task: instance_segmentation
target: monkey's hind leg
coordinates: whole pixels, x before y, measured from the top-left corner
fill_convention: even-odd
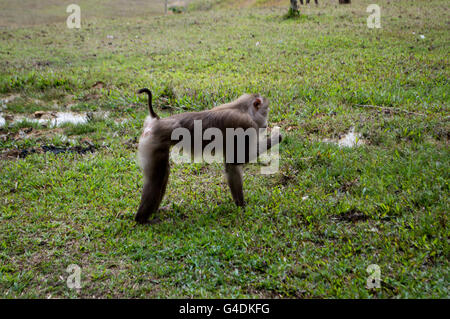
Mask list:
[[[232,196],[236,205],[239,206],[245,206],[243,191],[242,172],[242,165],[233,164],[225,163],[225,170],[227,181],[231,191]]]
[[[149,217],[155,215],[164,196],[168,180],[170,167],[169,166],[169,151],[163,150],[165,151],[154,152],[154,155],[144,168],[144,184],[139,208],[135,217],[136,222],[141,223],[153,223],[159,220],[156,218],[149,221]]]

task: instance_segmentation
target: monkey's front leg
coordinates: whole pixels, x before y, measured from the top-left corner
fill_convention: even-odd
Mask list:
[[[245,206],[243,191],[242,172],[242,165],[233,164],[225,163],[225,170],[227,181],[231,191],[232,196],[236,205],[239,206]]]
[[[272,132],[271,136],[270,137],[266,137],[259,139],[258,137],[258,141],[254,144],[256,144],[256,150],[253,148],[248,147],[245,151],[246,152],[245,157],[245,163],[247,163],[255,160],[262,154],[266,152],[274,146],[278,144],[282,141],[282,136],[278,131],[276,132]]]
[[[264,142],[266,146],[265,149],[261,146],[263,145],[258,144],[258,156],[270,149],[281,142],[283,138],[279,131],[275,131],[277,132],[272,132],[271,136],[266,138],[265,140],[263,139]]]
[[[154,215],[157,211],[165,193],[168,180],[170,167],[169,166],[168,151],[166,155],[154,157],[144,170],[144,184],[139,208],[135,217],[136,222],[141,223],[141,224],[154,222],[154,220],[148,221],[149,217]]]

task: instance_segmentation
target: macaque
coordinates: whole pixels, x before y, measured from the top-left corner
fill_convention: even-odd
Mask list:
[[[135,219],[139,223],[154,223],[159,220],[155,215],[165,194],[170,171],[169,162],[170,148],[178,142],[173,139],[173,132],[179,128],[188,130],[193,141],[191,151],[194,156],[198,150],[203,151],[206,145],[213,142],[204,139],[200,140],[201,145],[195,146],[194,133],[194,127],[200,122],[202,132],[212,128],[221,132],[223,149],[221,151],[224,157],[226,179],[236,206],[245,206],[242,178],[242,165],[251,161],[267,150],[281,141],[281,135],[260,138],[258,131],[267,127],[267,120],[269,109],[269,101],[258,94],[244,94],[235,101],[215,107],[209,110],[178,114],[165,118],[160,118],[154,111],[152,107],[152,92],[146,88],[138,91],[139,94],[148,93],[148,102],[150,115],[145,120],[143,132],[139,140],[138,155],[144,178],[144,183],[139,207]],[[226,141],[236,136],[230,136],[230,129],[255,129],[256,136],[248,137],[244,148],[239,147],[234,142],[231,148]]]

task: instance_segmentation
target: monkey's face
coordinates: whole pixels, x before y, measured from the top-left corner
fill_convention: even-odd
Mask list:
[[[267,119],[269,111],[269,101],[268,99],[263,97],[258,94],[256,94],[252,100],[252,102],[250,108],[250,113],[252,114],[253,118],[260,128],[264,128],[267,127]]]

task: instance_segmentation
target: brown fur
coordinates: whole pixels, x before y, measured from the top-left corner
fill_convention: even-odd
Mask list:
[[[194,138],[194,120],[202,120],[202,130],[204,131],[208,128],[218,128],[222,132],[224,140],[224,157],[227,152],[225,145],[226,133],[226,128],[241,128],[245,130],[249,128],[259,129],[267,126],[268,107],[269,101],[258,94],[245,94],[233,102],[221,105],[207,111],[183,113],[160,119],[153,110],[149,100],[150,116],[146,119],[143,132],[139,142],[139,153],[140,163],[144,173],[144,183],[140,205],[134,220],[140,223],[153,223],[156,219],[149,221],[150,217],[155,215],[164,196],[170,171],[169,162],[170,147],[178,142],[171,139],[172,132],[177,128],[187,128]],[[235,161],[225,163],[225,172],[232,196],[237,206],[245,206],[242,183],[242,163],[236,160],[239,150],[235,149]],[[264,141],[268,149],[281,141],[281,135],[274,139],[268,138]],[[248,147],[245,151],[245,162],[252,160]],[[151,100],[151,92],[147,89],[142,89],[138,92],[147,93]],[[257,144],[257,157],[259,154],[259,146],[258,141],[249,141]],[[212,141],[202,141],[202,150],[206,145]]]

